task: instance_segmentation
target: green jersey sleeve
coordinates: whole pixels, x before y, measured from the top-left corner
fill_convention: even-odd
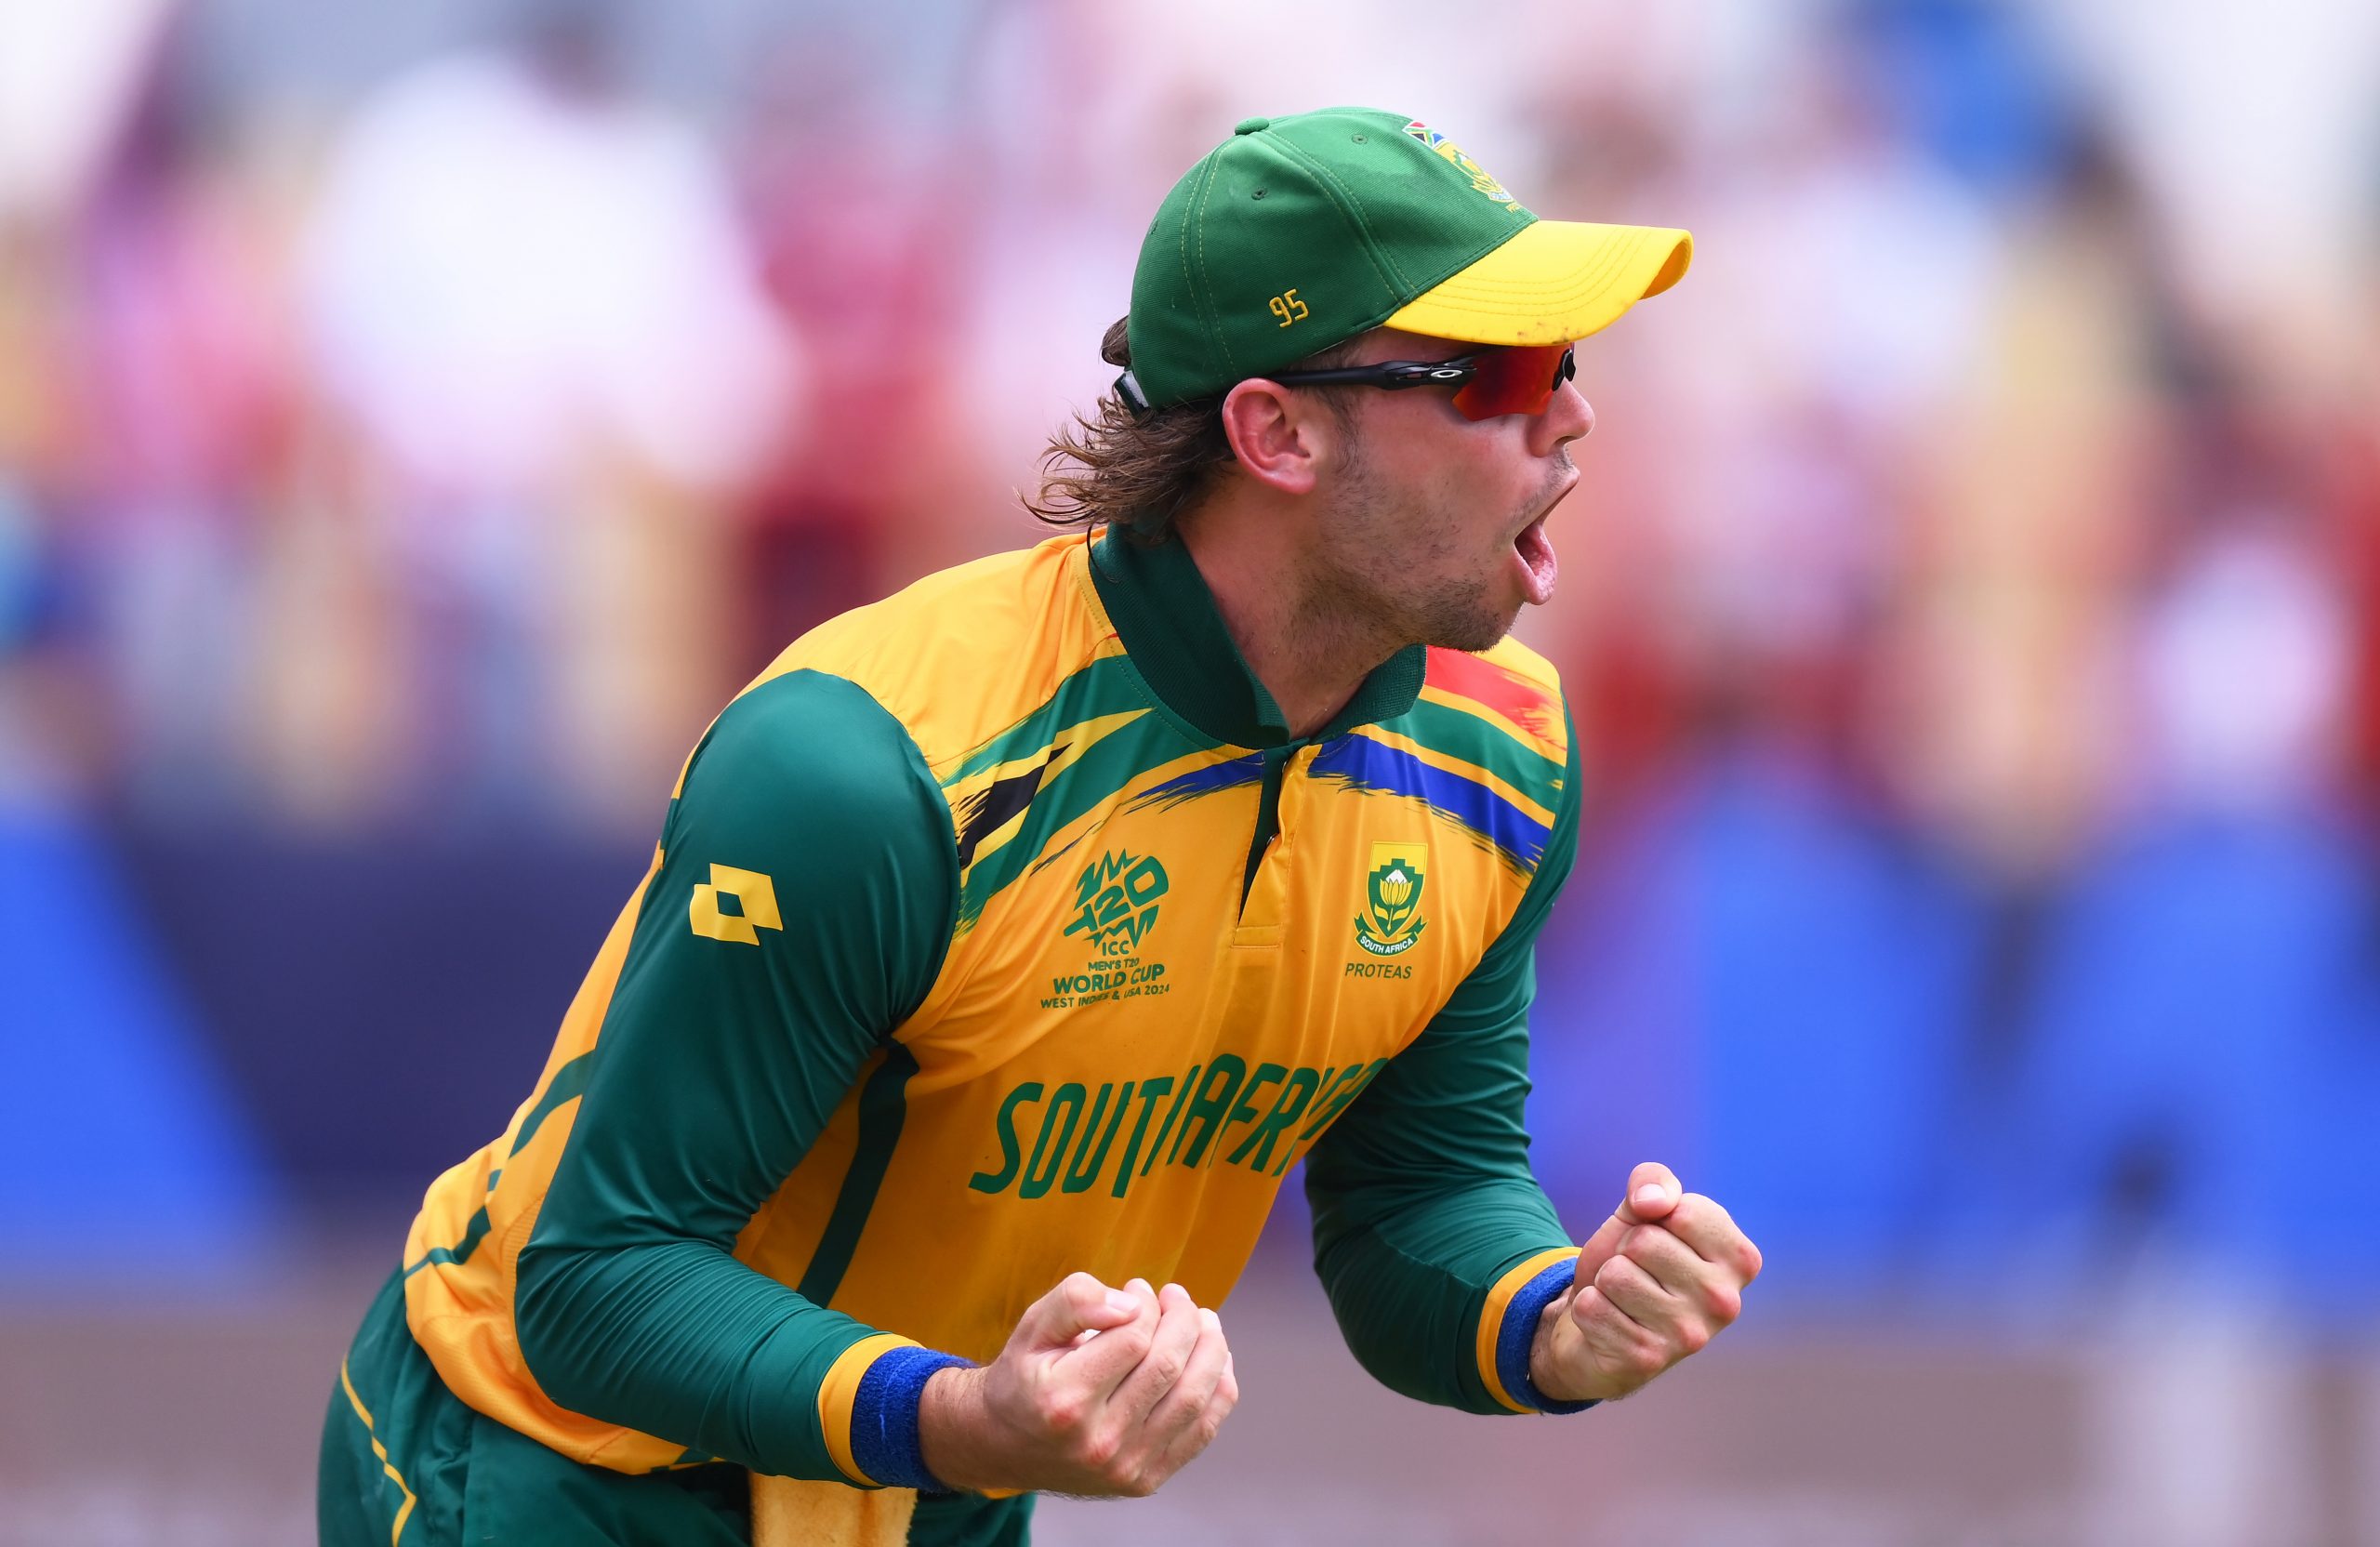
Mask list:
[[[1574,1409],[1544,1399],[1527,1380],[1527,1355],[1539,1313],[1566,1282],[1576,1250],[1530,1170],[1523,1110],[1529,1087],[1527,1012],[1535,992],[1534,943],[1575,859],[1581,796],[1576,730],[1547,849],[1514,919],[1418,1039],[1388,1064],[1325,1132],[1306,1161],[1305,1185],[1313,1211],[1316,1265],[1351,1352],[1382,1383],[1416,1399],[1481,1412]]]
[[[835,1361],[875,1330],[748,1268],[731,1255],[740,1231],[800,1161],[865,1065],[932,988],[954,926],[958,869],[946,805],[906,730],[862,689],[843,679],[805,669],[773,679],[738,696],[698,746],[666,820],[659,862],[596,1044],[588,1084],[536,1225],[519,1256],[515,1315],[522,1355],[545,1393],[560,1405],[770,1474],[852,1481],[832,1461],[817,1396]],[[863,1480],[913,1485],[915,1391],[947,1357],[906,1347],[897,1381],[870,1380],[868,1401],[908,1399],[909,1455]],[[898,1428],[903,1415],[869,1413],[868,1429]]]

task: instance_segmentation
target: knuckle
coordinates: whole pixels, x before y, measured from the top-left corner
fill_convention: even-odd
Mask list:
[[[1084,1435],[1078,1446],[1078,1459],[1093,1469],[1104,1473],[1115,1466],[1122,1451],[1121,1436],[1112,1431],[1099,1430]]]
[[[1733,1286],[1724,1282],[1715,1282],[1706,1285],[1703,1297],[1707,1312],[1722,1325],[1731,1324],[1741,1313],[1741,1292]]]
[[[1060,1435],[1074,1435],[1082,1428],[1088,1417],[1088,1400],[1081,1393],[1071,1391],[1059,1391],[1046,1395],[1042,1403],[1042,1419],[1050,1430]]]
[[[1747,1240],[1737,1254],[1737,1264],[1747,1284],[1758,1276],[1764,1263],[1763,1256],[1758,1248]]]
[[[1713,1334],[1712,1329],[1698,1321],[1689,1321],[1681,1326],[1678,1332],[1678,1342],[1687,1355],[1698,1353],[1708,1344]]]
[[[1168,1350],[1150,1353],[1146,1357],[1144,1363],[1152,1379],[1165,1388],[1171,1388],[1183,1374],[1186,1363],[1185,1357],[1176,1351]]]

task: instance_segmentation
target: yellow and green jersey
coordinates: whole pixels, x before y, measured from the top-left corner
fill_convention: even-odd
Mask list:
[[[1534,936],[1571,863],[1579,800],[1577,756],[1554,671],[1516,642],[1476,655],[1412,648],[1379,668],[1332,725],[1300,740],[1238,655],[1186,550],[1077,536],[943,573],[805,635],[723,711],[686,764],[652,864],[570,1008],[544,1072],[505,1134],[431,1186],[405,1250],[407,1322],[446,1384],[471,1406],[574,1459],[636,1473],[725,1459],[768,1474],[869,1485],[932,1486],[916,1451],[916,1392],[945,1356],[994,1357],[1025,1307],[1070,1272],[1179,1282],[1210,1305],[1229,1293],[1289,1168],[1305,1159],[1319,1269],[1350,1346],[1383,1382],[1414,1396],[1486,1412],[1546,1408],[1525,1377],[1527,1334],[1575,1252],[1527,1168],[1522,1117]]]

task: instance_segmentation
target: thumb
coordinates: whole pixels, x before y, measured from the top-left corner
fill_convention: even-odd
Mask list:
[[[1579,1286],[1591,1286],[1601,1267],[1618,1252],[1620,1240],[1632,1226],[1662,1219],[1674,1210],[1683,1195],[1681,1183],[1668,1167],[1658,1162],[1646,1162],[1633,1168],[1623,1198],[1616,1210],[1582,1245],[1574,1281]]]
[[[1141,1302],[1125,1290],[1109,1288],[1089,1273],[1073,1273],[1025,1310],[1011,1340],[1011,1346],[1025,1352],[1069,1347],[1085,1331],[1103,1331],[1132,1321],[1141,1312]]]
[[[1648,1223],[1664,1218],[1676,1209],[1683,1197],[1682,1184],[1671,1169],[1658,1162],[1645,1162],[1632,1170],[1627,1195],[1619,1212],[1631,1218],[1631,1223]]]

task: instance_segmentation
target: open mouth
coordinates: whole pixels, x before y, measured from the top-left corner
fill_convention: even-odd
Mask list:
[[[1546,517],[1541,515],[1522,530],[1512,544],[1519,569],[1524,595],[1531,605],[1544,605],[1554,594],[1558,568],[1555,551],[1544,529]]]
[[[1516,534],[1512,541],[1518,581],[1527,604],[1541,606],[1550,601],[1554,591],[1558,570],[1556,552],[1544,528],[1548,518],[1574,488],[1580,476],[1575,467],[1563,458],[1537,516]]]

